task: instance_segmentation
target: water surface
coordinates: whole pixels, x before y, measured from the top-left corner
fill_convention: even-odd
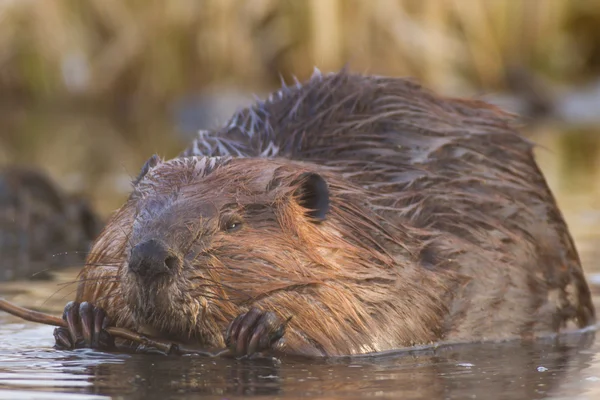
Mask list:
[[[428,351],[395,353],[372,357],[349,359],[310,361],[298,359],[243,361],[194,357],[175,357],[111,354],[86,350],[58,351],[53,349],[52,327],[31,323],[0,313],[0,399],[76,399],[125,398],[156,399],[203,398],[228,399],[250,396],[257,398],[316,398],[491,399],[600,399],[600,341],[593,331],[542,340],[527,344],[517,343],[457,345]],[[597,263],[600,245],[600,129],[580,129],[560,130],[540,127],[529,133],[540,145],[538,158],[573,233],[594,293],[596,306],[600,308],[600,268]],[[56,273],[54,281],[14,282],[0,285],[0,295],[24,306],[59,315],[65,303],[74,296],[74,286],[60,284],[74,280],[77,269],[68,269]]]

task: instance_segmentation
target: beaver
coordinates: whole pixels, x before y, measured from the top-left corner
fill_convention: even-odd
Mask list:
[[[12,164],[3,166],[0,170],[0,272],[0,281],[22,278],[46,278],[50,276],[45,272],[49,267],[56,268],[71,263],[82,263],[95,237],[100,231],[101,221],[87,200],[81,196],[64,193],[61,189],[44,171],[28,166]]]
[[[312,357],[351,355],[380,352],[422,344],[532,338],[591,325],[595,320],[595,311],[574,242],[552,194],[533,156],[534,144],[519,133],[515,117],[481,101],[441,97],[410,79],[364,75],[344,71],[327,74],[316,72],[306,83],[283,87],[268,98],[236,113],[223,128],[202,133],[179,157],[166,161],[155,155],[146,162],[126,203],[114,214],[95,243],[80,277],[76,299],[68,304],[63,315],[70,327],[55,330],[56,347],[105,347],[113,344],[104,328],[111,324],[182,343],[211,347],[229,346],[237,356],[248,356],[267,349]]]

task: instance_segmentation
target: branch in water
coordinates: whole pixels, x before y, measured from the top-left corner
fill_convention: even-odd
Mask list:
[[[109,327],[105,330],[113,336],[123,339],[128,340],[150,347],[155,348],[167,354],[190,355],[199,355],[209,357],[215,357],[229,355],[230,353],[229,349],[225,349],[214,353],[189,348],[170,342],[149,338],[124,328]],[[21,318],[28,321],[33,322],[60,327],[67,327],[67,322],[60,318],[51,315],[28,309],[18,306],[4,299],[0,298],[0,310]]]

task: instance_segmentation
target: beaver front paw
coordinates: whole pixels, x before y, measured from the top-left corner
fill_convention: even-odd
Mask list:
[[[87,302],[78,303],[74,302],[69,302],[65,307],[63,314],[63,318],[67,323],[68,327],[59,327],[54,330],[55,344],[55,348],[60,349],[91,348],[105,350],[115,348],[114,337],[105,330],[109,324],[109,320],[104,311],[100,308],[94,306]]]
[[[240,315],[232,321],[227,330],[225,336],[226,345],[232,351],[235,356],[250,356],[255,353],[270,349],[284,335],[287,321],[283,321],[274,313],[269,311],[265,312],[253,307],[251,310]]]

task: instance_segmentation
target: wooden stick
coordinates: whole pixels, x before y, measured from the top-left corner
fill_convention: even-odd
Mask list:
[[[171,342],[150,338],[124,328],[109,327],[105,330],[112,336],[131,341],[155,348],[167,354],[191,355],[191,354],[209,357],[215,357],[229,355],[230,351],[226,349],[213,353],[207,351],[192,349]],[[0,310],[21,318],[28,321],[33,322],[60,327],[67,327],[67,322],[60,318],[51,315],[28,309],[18,306],[0,297]]]

